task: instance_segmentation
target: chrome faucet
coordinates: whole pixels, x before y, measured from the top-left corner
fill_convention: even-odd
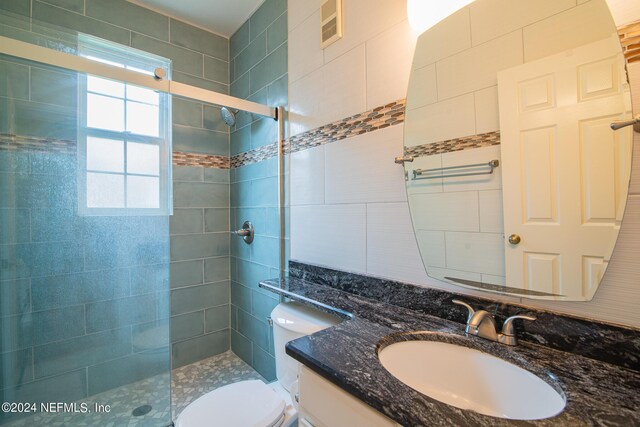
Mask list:
[[[515,320],[520,319],[535,321],[536,317],[525,315],[515,315],[507,318],[503,325],[502,332],[498,334],[494,316],[486,310],[475,310],[468,304],[462,301],[453,299],[453,303],[466,307],[468,311],[467,323],[465,329],[465,334],[475,336],[497,342],[512,346],[517,345],[517,340],[513,323]]]

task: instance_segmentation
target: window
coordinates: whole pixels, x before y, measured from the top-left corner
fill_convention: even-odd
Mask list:
[[[159,93],[153,90],[94,76],[89,75],[81,77],[78,152],[81,173],[79,177],[79,213],[86,215],[165,215],[170,213],[170,148],[168,126],[168,95]],[[167,64],[136,58],[129,58],[132,53],[122,54],[107,52],[103,45],[97,46],[92,43],[81,44],[81,56],[114,66],[146,74],[153,75],[153,70],[159,66],[167,69]]]

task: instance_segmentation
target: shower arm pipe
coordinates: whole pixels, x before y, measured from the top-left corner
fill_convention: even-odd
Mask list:
[[[0,35],[0,54],[11,56],[78,72],[118,81],[138,86],[219,106],[224,106],[276,119],[276,109],[257,103],[170,80],[143,74],[130,70],[113,66],[95,61],[76,55],[58,51],[44,47],[6,37]]]

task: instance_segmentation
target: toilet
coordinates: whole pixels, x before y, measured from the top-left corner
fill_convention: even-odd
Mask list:
[[[176,427],[212,427],[216,426],[235,427],[291,427],[297,420],[297,404],[293,398],[297,393],[298,362],[285,354],[285,346],[287,342],[319,331],[339,323],[340,319],[335,316],[322,312],[296,302],[285,302],[275,307],[271,314],[273,329],[277,381],[267,384],[259,380],[243,381],[221,387],[202,396],[187,406],[178,417],[175,424]]]

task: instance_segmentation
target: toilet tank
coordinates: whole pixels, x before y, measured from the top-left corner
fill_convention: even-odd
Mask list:
[[[271,314],[271,318],[273,322],[273,330],[277,380],[288,391],[292,383],[297,379],[298,369],[298,363],[292,358],[285,353],[285,346],[287,342],[319,331],[340,323],[341,319],[336,316],[317,310],[297,302],[282,303],[275,307]]]

